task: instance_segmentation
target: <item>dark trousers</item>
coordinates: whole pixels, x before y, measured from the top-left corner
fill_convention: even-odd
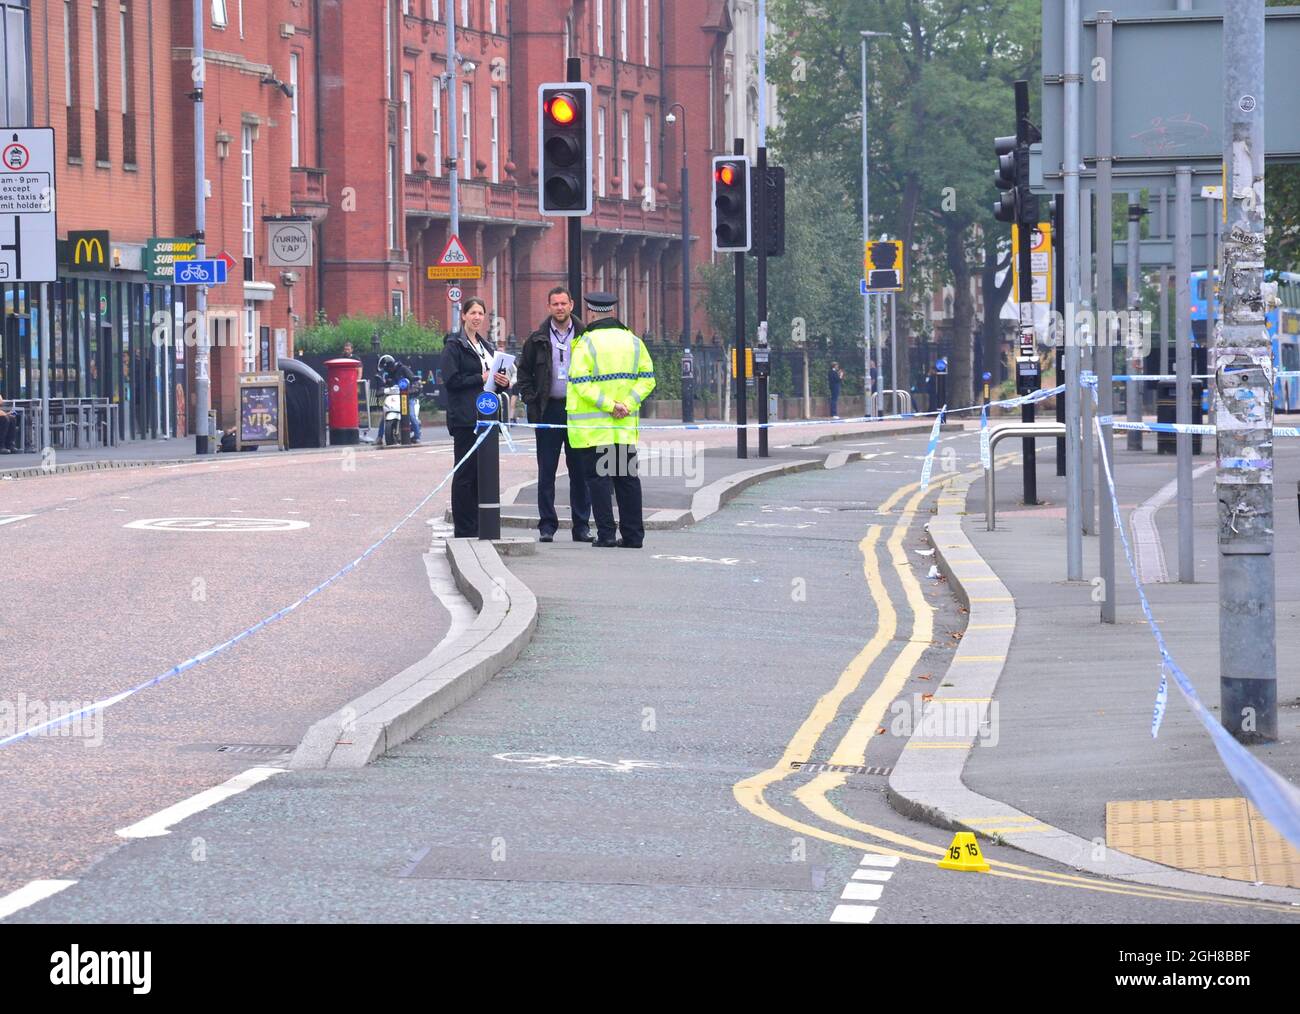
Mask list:
[[[452,508],[455,538],[478,538],[478,472],[477,451],[457,471],[452,481]],[[472,448],[478,436],[473,427],[454,427],[449,429],[453,438],[455,462],[459,462]]]
[[[644,541],[644,529],[641,485],[638,471],[635,445],[626,444],[588,448],[581,450],[599,541],[614,541],[617,530],[626,544],[639,547]],[[613,505],[614,497],[618,504],[618,523],[616,527]]]
[[[554,535],[559,527],[555,504],[556,476],[560,457],[563,450],[568,470],[573,536],[580,537],[590,533],[591,501],[584,468],[579,452],[568,444],[565,429],[538,429],[536,433],[536,452],[538,467],[538,480],[537,495],[539,511],[539,531],[541,535]],[[563,399],[549,398],[544,409],[542,423],[560,426],[567,423],[566,405]]]
[[[837,388],[831,388],[829,396],[830,408],[830,414],[834,416],[838,415],[838,402],[841,391]]]
[[[0,415],[0,449],[16,449],[18,437],[18,416],[10,414]]]

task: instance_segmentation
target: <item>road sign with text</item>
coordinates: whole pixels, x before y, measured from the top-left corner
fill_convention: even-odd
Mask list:
[[[0,282],[51,282],[57,279],[57,226],[54,161],[54,132],[51,127],[0,131],[0,220]]]

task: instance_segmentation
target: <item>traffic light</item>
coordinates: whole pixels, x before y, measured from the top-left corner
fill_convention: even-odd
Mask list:
[[[591,215],[593,208],[593,193],[591,163],[592,137],[592,92],[590,83],[541,84],[539,91],[539,163],[540,170],[539,205],[542,216],[569,217]]]
[[[750,163],[746,156],[718,156],[713,159],[713,251],[718,252],[747,252],[751,247],[751,232]]]
[[[1011,224],[1020,220],[1017,214],[1017,138],[1012,135],[995,138],[994,148],[998,161],[998,170],[994,178],[995,185],[1001,192],[999,199],[994,205],[994,216],[997,221]]]

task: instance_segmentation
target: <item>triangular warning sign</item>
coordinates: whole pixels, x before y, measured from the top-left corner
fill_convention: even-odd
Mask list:
[[[465,267],[474,266],[474,262],[465,249],[458,237],[453,235],[450,239],[438,263],[439,266],[452,267]]]
[[[937,864],[940,868],[960,871],[989,872],[990,868],[982,854],[974,834],[967,832],[958,832],[943,859]]]

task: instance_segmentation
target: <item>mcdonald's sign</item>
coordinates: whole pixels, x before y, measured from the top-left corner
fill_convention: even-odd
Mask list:
[[[109,259],[110,243],[110,235],[108,231],[86,231],[82,232],[70,232],[67,241],[67,266],[71,272],[92,272],[109,270],[112,266]]]

